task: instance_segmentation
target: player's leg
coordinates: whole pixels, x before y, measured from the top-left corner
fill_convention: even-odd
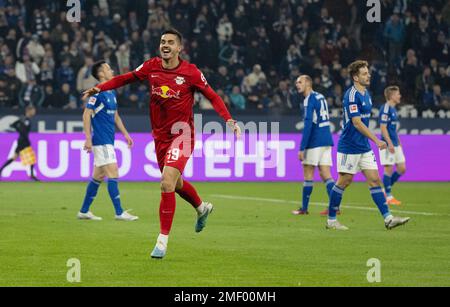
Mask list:
[[[17,149],[15,153],[14,153],[13,157],[9,159],[4,163],[0,169],[0,178],[2,175],[2,173],[5,168],[12,163],[17,159],[19,155],[17,151]]]
[[[346,230],[349,229],[345,226],[340,224],[337,220],[337,214],[340,210],[340,207],[345,189],[350,186],[353,180],[354,174],[348,173],[339,173],[338,179],[332,190],[329,199],[328,216],[326,229]]]
[[[314,180],[314,173],[315,169],[319,164],[321,158],[322,148],[324,147],[316,147],[318,148],[305,149],[304,159],[302,163],[303,167],[304,182],[302,190],[302,207],[297,210],[292,212],[295,215],[307,215],[308,213],[309,204],[311,193],[312,195]]]
[[[336,217],[339,210],[345,189],[352,183],[354,175],[360,170],[359,165],[362,155],[358,154],[346,154],[338,152],[337,157],[337,170],[339,175],[336,183],[332,189],[330,195],[327,224],[326,228],[328,229],[345,230],[349,229],[346,226],[342,225],[338,222]]]
[[[390,197],[391,195],[391,191],[392,187],[391,183],[391,179],[393,172],[393,166],[391,165],[384,165],[384,172],[383,181],[384,189],[386,193],[386,197]]]
[[[176,187],[176,193],[185,200],[192,205],[192,207],[196,210],[197,214],[197,219],[195,227],[196,233],[201,232],[206,225],[207,218],[213,209],[213,205],[207,202],[203,202],[199,196],[194,186],[180,176],[177,182]]]
[[[314,177],[315,166],[313,165],[308,165],[304,164],[303,167],[304,181],[302,191],[302,207],[297,210],[292,212],[295,215],[305,215],[309,214],[308,212],[310,197],[313,191]]]
[[[395,159],[396,168],[395,172],[392,173],[391,178],[391,187],[393,187],[396,182],[400,179],[400,177],[404,175],[406,171],[406,160],[401,146],[400,146],[395,147],[394,161]],[[393,197],[392,198],[388,198],[388,204],[400,205],[402,203]]]
[[[331,165],[319,165],[319,173],[322,180],[326,186],[328,198],[329,197],[330,199],[332,190],[335,185],[335,182],[331,174]],[[323,216],[328,216],[328,209],[326,209],[319,214]],[[339,209],[337,212],[338,216],[339,214],[340,216],[341,212]]]
[[[189,182],[185,180],[180,176],[177,182],[176,187],[176,193],[178,194],[186,201],[195,209],[196,209],[202,205],[202,201],[193,185]]]
[[[138,220],[138,217],[130,214],[129,212],[123,210],[121,203],[120,193],[119,188],[119,174],[118,167],[117,163],[112,163],[102,166],[102,167],[106,176],[108,180],[107,186],[109,195],[115,210],[115,219],[122,221],[133,221]]]
[[[164,258],[167,248],[168,240],[174,217],[176,205],[175,191],[178,180],[181,176],[181,172],[176,168],[168,166],[165,166],[163,169],[161,181],[161,197],[159,213],[160,219],[160,233],[157,239],[157,242],[153,251],[152,250],[151,258]]]
[[[100,167],[94,167],[94,169],[91,181],[88,183],[85,195],[82,206],[79,213],[77,217],[80,219],[93,220],[102,220],[102,218],[96,216],[90,211],[90,207],[94,200],[97,195],[98,189],[103,180],[105,176],[104,170]]]
[[[396,164],[396,170],[392,175],[391,184],[394,185],[400,178],[402,176],[406,173],[406,163],[400,163]]]
[[[320,165],[319,168],[319,174],[322,180],[326,186],[328,196],[330,196],[332,189],[335,184],[335,182],[331,174],[331,167],[326,165]]]
[[[367,180],[370,190],[372,198],[379,210],[384,219],[385,224],[386,228],[391,229],[404,224],[408,222],[410,218],[395,217],[391,214],[383,191],[381,185],[381,180],[379,177],[378,170],[370,169],[363,169],[363,173]]]

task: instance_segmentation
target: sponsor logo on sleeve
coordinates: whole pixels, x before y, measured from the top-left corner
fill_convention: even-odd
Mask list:
[[[91,97],[88,102],[89,105],[95,105],[95,103],[97,99],[96,97]]]
[[[354,105],[350,105],[349,108],[351,114],[359,113],[358,112],[358,108],[356,104],[352,104]]]
[[[383,116],[382,114],[382,121],[388,121],[388,115],[384,114]]]

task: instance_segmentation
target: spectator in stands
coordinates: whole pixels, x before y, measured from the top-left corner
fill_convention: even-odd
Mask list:
[[[45,55],[45,51],[43,46],[40,42],[39,40],[39,36],[36,34],[32,34],[32,38],[26,47],[31,58],[33,62],[35,62],[38,66]]]
[[[2,77],[1,79],[0,77],[0,108],[5,107],[12,107],[14,104],[14,98],[15,100],[14,94],[8,86],[6,78]]]
[[[61,64],[61,68],[57,69],[56,76],[57,83],[60,87],[64,84],[68,84],[72,90],[73,89],[75,88],[75,76],[73,68],[70,66],[70,62],[69,58],[65,58]]]
[[[276,89],[272,98],[272,100],[275,106],[276,106],[281,110],[289,110],[294,108],[294,107],[291,101],[291,94],[289,90],[289,81],[283,80],[281,81],[280,81],[277,88]]]
[[[77,75],[77,86],[76,88],[79,93],[83,92],[83,91],[96,85],[98,82],[92,75],[92,66],[94,63],[93,58],[89,56],[85,57],[85,62],[83,66],[79,71]]]
[[[25,107],[29,105],[32,105],[36,107],[41,107],[44,100],[45,96],[44,92],[41,86],[37,85],[37,84],[36,80],[28,80],[26,84],[23,84],[21,89],[19,93],[19,104],[21,107]]]
[[[386,24],[384,31],[384,35],[386,39],[388,44],[388,48],[389,62],[391,64],[395,64],[400,58],[402,52],[403,44],[405,37],[405,28],[403,23],[398,14],[393,14],[390,19]]]
[[[54,91],[52,86],[50,85],[46,85],[45,88],[44,93],[45,91],[45,98],[43,102],[42,107],[51,109],[54,108],[58,108],[62,107],[60,97]]]
[[[25,84],[29,81],[33,81],[37,79],[37,76],[40,72],[39,66],[34,62],[32,61],[28,55],[24,55],[23,58],[23,62],[17,61],[15,69],[17,78],[23,83]]]
[[[232,93],[229,95],[231,104],[234,109],[241,110],[245,110],[246,108],[246,101],[245,97],[241,94],[239,86],[233,86]]]

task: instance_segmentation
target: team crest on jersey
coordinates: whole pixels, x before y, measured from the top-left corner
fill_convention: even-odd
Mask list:
[[[358,113],[358,109],[357,105],[350,105],[350,113],[355,114],[353,113]]]
[[[181,85],[185,83],[185,78],[183,77],[177,76],[175,79],[175,81],[177,85]]]
[[[88,99],[88,104],[91,105],[95,105],[95,103],[97,99],[96,97],[90,97],[89,101]]]

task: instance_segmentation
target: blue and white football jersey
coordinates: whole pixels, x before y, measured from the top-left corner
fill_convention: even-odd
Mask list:
[[[387,125],[387,129],[392,142],[395,147],[399,146],[399,140],[397,132],[398,126],[398,116],[397,112],[395,108],[394,108],[387,103],[382,106],[380,110],[379,121],[380,125],[383,124]],[[386,141],[383,136],[382,140],[386,142]]]
[[[343,100],[344,122],[344,128],[338,144],[338,152],[346,154],[361,154],[369,152],[372,150],[369,143],[369,139],[358,131],[353,124],[352,118],[357,117],[361,117],[363,123],[367,126],[369,126],[370,116],[371,118],[372,102],[371,97],[368,91],[361,95],[353,85],[345,94]]]
[[[329,115],[327,102],[325,98],[322,94],[313,91],[304,101],[305,112],[303,136],[300,149],[302,151],[314,148],[321,147],[334,146],[333,142],[330,127]]]
[[[92,141],[94,146],[105,145],[109,144],[114,145],[115,135],[115,115],[118,109],[116,95],[115,91],[105,91],[91,97],[87,104],[87,108],[94,110],[94,114],[91,121],[92,125],[93,133]]]

